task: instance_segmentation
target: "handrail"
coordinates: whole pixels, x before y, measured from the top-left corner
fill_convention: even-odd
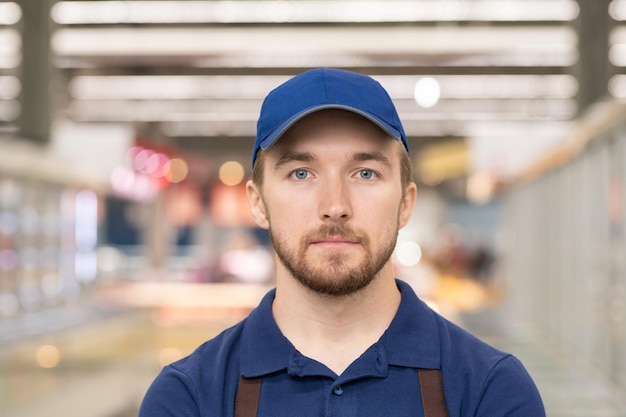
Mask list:
[[[586,148],[589,143],[602,137],[603,134],[613,129],[626,120],[626,101],[608,100],[593,104],[577,121],[569,135],[562,144],[547,153],[505,183],[505,188],[532,181],[573,159]]]

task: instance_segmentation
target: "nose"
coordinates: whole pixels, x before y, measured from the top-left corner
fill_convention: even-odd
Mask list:
[[[325,222],[329,221],[334,222],[347,221],[352,215],[351,199],[349,193],[349,188],[345,182],[338,178],[329,181],[325,181],[321,186],[319,209],[320,218]]]

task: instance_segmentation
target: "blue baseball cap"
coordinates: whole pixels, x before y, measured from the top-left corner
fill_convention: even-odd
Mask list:
[[[265,150],[272,146],[294,123],[311,113],[324,109],[341,109],[353,112],[362,116],[374,123],[391,136],[401,141],[407,150],[409,149],[405,133],[395,107],[387,91],[376,81],[369,76],[344,70],[329,68],[317,68],[297,75],[277,87],[268,94],[263,103],[257,125],[257,132],[252,157],[252,167],[260,149]]]

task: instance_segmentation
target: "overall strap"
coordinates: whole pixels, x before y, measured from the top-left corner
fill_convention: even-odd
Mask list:
[[[420,369],[418,371],[423,408],[425,417],[447,417],[449,416],[445,400],[442,375],[441,371],[437,369]]]
[[[258,404],[260,396],[261,378],[246,378],[240,376],[235,400],[234,413],[234,417],[257,417],[257,412]]]
[[[424,413],[424,417],[448,417],[449,415],[445,401],[441,371],[436,369],[418,369],[418,373]],[[234,417],[256,417],[260,395],[261,378],[246,378],[240,376],[239,383],[235,399]]]

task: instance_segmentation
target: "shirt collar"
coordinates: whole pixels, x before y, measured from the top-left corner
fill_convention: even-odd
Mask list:
[[[419,299],[409,285],[402,281],[395,280],[402,296],[399,308],[391,324],[378,343],[387,359],[388,364],[393,365],[420,368],[439,369],[441,361],[440,350],[440,341],[435,313]],[[260,303],[250,314],[244,323],[242,339],[241,364],[242,375],[246,377],[256,377],[287,369],[293,354],[294,348],[281,332],[272,316],[272,304],[275,297],[275,288],[266,294]]]
[[[292,345],[284,336],[278,327],[273,317],[272,306],[276,290],[272,288],[263,298],[258,306],[252,310],[244,323],[242,338],[241,365],[241,374],[246,377],[255,377],[287,369],[292,349]]]
[[[418,298],[412,288],[406,283],[400,280],[395,280],[402,296],[400,305],[392,322],[381,339],[386,353],[387,360],[390,365],[432,369],[441,369],[441,353],[439,329],[436,315],[423,301]]]

